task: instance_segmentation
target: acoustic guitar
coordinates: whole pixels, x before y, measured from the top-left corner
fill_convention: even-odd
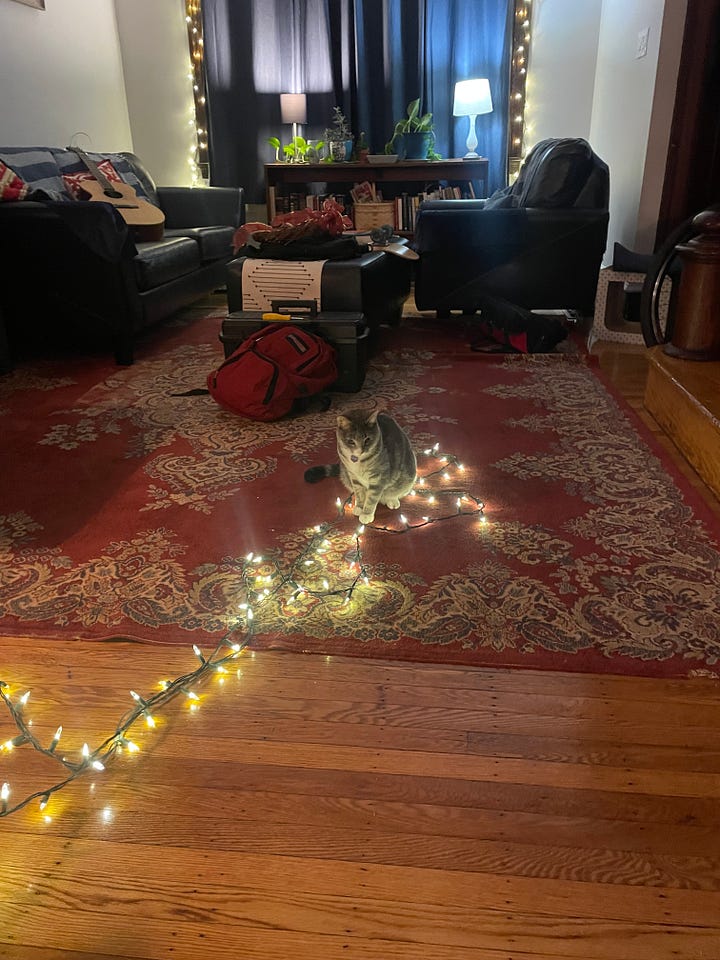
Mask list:
[[[123,182],[112,182],[102,173],[95,162],[83,151],[76,147],[69,147],[83,162],[95,180],[82,181],[82,188],[89,196],[89,200],[109,203],[115,207],[128,225],[136,229],[139,240],[155,240],[162,239],[165,219],[164,213],[156,206],[145,199],[139,197],[132,186]]]

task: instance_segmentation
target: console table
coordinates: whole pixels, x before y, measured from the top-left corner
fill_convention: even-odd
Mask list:
[[[285,186],[325,182],[329,184],[352,184],[366,181],[377,184],[381,189],[384,184],[397,188],[405,184],[432,183],[438,180],[465,186],[472,181],[476,197],[482,197],[486,195],[489,159],[481,157],[473,160],[455,159],[432,161],[403,161],[374,164],[362,162],[308,163],[270,163],[264,165],[266,194],[269,219],[273,215],[276,193]]]

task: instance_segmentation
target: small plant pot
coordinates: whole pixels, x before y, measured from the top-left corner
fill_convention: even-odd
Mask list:
[[[352,158],[353,140],[347,140],[345,141],[329,141],[329,157],[335,162],[349,161]]]
[[[403,133],[401,140],[400,151],[401,156],[408,160],[426,160],[431,143],[431,134],[428,132]]]

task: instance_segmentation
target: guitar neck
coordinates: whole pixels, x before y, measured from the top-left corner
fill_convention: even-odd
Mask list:
[[[114,188],[110,182],[100,170],[95,162],[83,151],[76,147],[71,148],[84,163],[90,172],[100,184],[104,191],[112,191]]]

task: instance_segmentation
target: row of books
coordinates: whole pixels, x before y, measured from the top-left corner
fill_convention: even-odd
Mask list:
[[[276,191],[275,187],[271,186],[268,190],[267,201],[269,223],[277,215],[293,212],[307,207],[314,210],[321,209],[323,201],[330,198],[334,200],[343,207],[347,208],[350,201],[346,194],[307,194],[303,192],[291,192],[287,194],[283,194]]]
[[[395,199],[395,228],[402,232],[413,232],[415,228],[415,220],[420,203],[426,200],[445,199],[475,199],[475,192],[470,182],[469,189],[463,190],[457,186],[446,186],[427,191],[422,191],[417,194],[410,194],[404,193]]]
[[[439,186],[413,194],[403,193],[393,199],[395,206],[395,229],[407,232],[413,232],[416,214],[420,203],[429,199],[454,199],[475,198],[475,192],[472,181],[468,181],[466,189],[456,186]],[[325,199],[332,198],[349,213],[355,196],[340,193],[310,194],[303,192],[290,192],[285,194],[270,185],[267,198],[269,223],[277,215],[292,212],[305,208],[320,210]],[[382,191],[377,190],[376,201],[383,201]]]

